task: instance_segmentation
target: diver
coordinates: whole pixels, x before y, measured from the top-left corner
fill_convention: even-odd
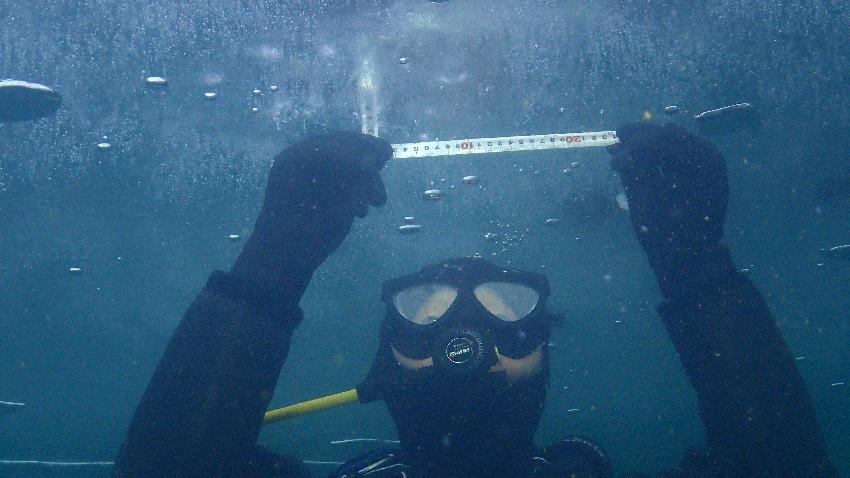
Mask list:
[[[214,272],[179,324],[136,410],[113,470],[116,477],[239,477],[308,476],[297,460],[275,455],[255,444],[295,328],[303,318],[298,303],[314,271],[342,243],[354,220],[388,200],[379,172],[392,153],[391,146],[378,138],[346,131],[310,137],[280,152],[269,175],[265,200],[254,229],[230,272]],[[705,450],[690,451],[665,477],[835,477],[806,387],[761,295],[737,269],[721,240],[728,196],[725,162],[715,147],[677,126],[640,123],[617,128],[620,143],[611,148],[613,168],[619,175],[629,202],[631,222],[665,299],[658,310],[696,394],[706,436]],[[549,286],[541,275],[503,269],[477,259],[451,259],[386,283],[382,292],[387,308],[377,357],[361,388],[363,400],[384,399],[398,428],[401,450],[379,450],[344,465],[336,476],[409,477],[512,476],[605,478],[611,475],[610,464],[599,446],[583,438],[564,439],[541,451],[532,444],[544,401],[549,364],[547,346],[552,317],[544,308]]]

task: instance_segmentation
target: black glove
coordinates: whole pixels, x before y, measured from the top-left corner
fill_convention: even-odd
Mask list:
[[[689,133],[681,127],[671,124],[661,126],[645,123],[634,123],[621,126],[616,130],[620,143],[611,148],[613,169],[618,172],[628,200],[631,221],[638,239],[648,256],[665,296],[676,293],[676,289],[690,282],[702,280],[714,263],[729,267],[728,252],[720,244],[728,199],[728,181],[724,159],[712,144]]]
[[[355,216],[365,218],[369,205],[382,206],[386,201],[386,190],[378,172],[392,155],[391,145],[380,139],[362,133],[338,131],[310,137],[283,150],[276,158],[268,179],[264,204],[252,234],[232,270],[234,274],[266,290],[299,299],[313,272],[340,244],[350,230]]]

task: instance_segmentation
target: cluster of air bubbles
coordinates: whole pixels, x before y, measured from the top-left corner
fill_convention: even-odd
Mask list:
[[[487,242],[495,246],[498,250],[490,252],[493,257],[507,252],[509,248],[515,247],[522,243],[530,232],[528,228],[523,229],[510,224],[495,220],[490,220],[490,231],[483,234],[482,238]]]
[[[146,84],[150,86],[159,87],[164,87],[168,85],[167,81],[164,77],[158,76],[150,76],[145,79]]]
[[[445,196],[444,192],[439,189],[433,188],[424,191],[423,194],[424,199],[434,201],[438,200],[442,200]]]
[[[422,196],[425,200],[434,201],[438,201],[445,198],[445,192],[435,186],[434,182],[432,182],[431,187],[423,192]],[[467,185],[478,185],[480,182],[480,178],[475,175],[466,175],[461,178],[461,183]],[[439,181],[445,183],[447,179],[442,179]],[[450,186],[450,189],[454,189],[454,186]]]
[[[442,201],[446,196],[444,190],[436,187],[435,182],[431,182],[431,187],[422,193],[422,198],[428,201]],[[405,216],[404,219],[405,224],[398,226],[399,232],[403,234],[410,234],[418,232],[422,229],[421,225],[416,223],[416,219],[412,216]],[[478,185],[480,182],[480,178],[475,175],[466,175],[461,178],[461,183],[467,185]],[[445,183],[447,179],[442,179],[439,181]],[[453,189],[454,185],[449,187]]]
[[[145,82],[148,86],[160,88],[168,86],[168,81],[165,77],[159,76],[149,76],[145,78]],[[203,81],[210,86],[220,83],[221,79],[220,75],[214,74],[206,74]],[[218,98],[218,93],[214,91],[207,91],[202,94],[205,100],[214,100]],[[263,92],[260,88],[254,88],[251,93],[253,98],[262,97]],[[271,85],[268,90],[273,93],[279,90],[279,85]],[[255,113],[259,112],[260,108],[255,105],[251,107],[251,111]],[[108,145],[102,149],[108,149]]]
[[[403,218],[404,224],[398,227],[399,232],[403,234],[410,234],[418,232],[422,229],[421,225],[417,223],[415,216],[406,216]]]
[[[100,151],[104,151],[108,150],[112,147],[111,143],[108,142],[108,136],[104,135],[103,137],[102,135],[101,141],[97,143],[97,147]]]
[[[822,261],[817,263],[817,267],[823,267],[827,261],[850,261],[850,244],[842,244],[823,249],[821,251]]]

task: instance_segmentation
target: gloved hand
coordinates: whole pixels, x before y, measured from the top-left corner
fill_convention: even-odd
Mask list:
[[[728,253],[720,244],[728,199],[728,185],[726,167],[723,157],[710,143],[689,133],[677,125],[669,124],[662,126],[645,123],[632,123],[616,128],[621,143],[612,147],[612,167],[619,175],[628,200],[631,221],[638,239],[647,254],[666,297],[676,281],[698,280],[706,272],[705,267],[716,260],[718,255],[728,257]]]
[[[379,138],[355,132],[337,131],[310,137],[285,149],[276,157],[268,179],[264,203],[253,232],[231,272],[270,291],[280,291],[300,297],[312,273],[342,242],[350,230],[355,216],[364,218],[370,206],[382,206],[386,201],[386,190],[378,172],[392,155],[391,146]]]

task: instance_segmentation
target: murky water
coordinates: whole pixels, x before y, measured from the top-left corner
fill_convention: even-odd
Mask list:
[[[728,161],[732,191],[726,238],[736,260],[763,292],[807,382],[834,460],[850,470],[850,340],[848,279],[850,262],[835,246],[850,243],[850,140],[845,129],[850,120],[850,2],[831,0],[773,2],[722,0],[706,6],[683,1],[458,1],[234,2],[219,0],[173,2],[0,0],[0,77],[44,83],[62,94],[64,104],[54,115],[36,121],[0,124],[0,400],[27,404],[0,419],[0,460],[108,461],[114,457],[133,410],[173,328],[212,270],[228,268],[251,231],[273,156],[308,133],[337,128],[360,130],[366,121],[391,143],[609,130],[626,121],[674,121],[697,130],[696,113],[745,102],[758,111],[760,126],[733,131],[732,121],[711,134]],[[281,405],[353,387],[365,373],[377,348],[381,281],[446,257],[478,254],[499,263],[547,273],[552,284],[552,306],[569,318],[554,335],[552,383],[538,439],[542,444],[571,433],[594,437],[611,453],[617,470],[657,471],[678,462],[684,448],[702,443],[702,432],[693,395],[655,310],[660,294],[630,227],[604,148],[424,158],[392,162],[384,171],[390,202],[358,223],[344,244],[317,273],[302,304],[307,313],[282,374],[274,404]],[[394,430],[382,404],[337,409],[269,427],[260,440],[273,449],[317,460],[344,461],[374,444],[331,442],[359,437],[394,438]],[[42,469],[22,466],[8,469],[20,476],[106,476],[104,468]],[[372,91],[364,97],[362,81],[367,70]]]

